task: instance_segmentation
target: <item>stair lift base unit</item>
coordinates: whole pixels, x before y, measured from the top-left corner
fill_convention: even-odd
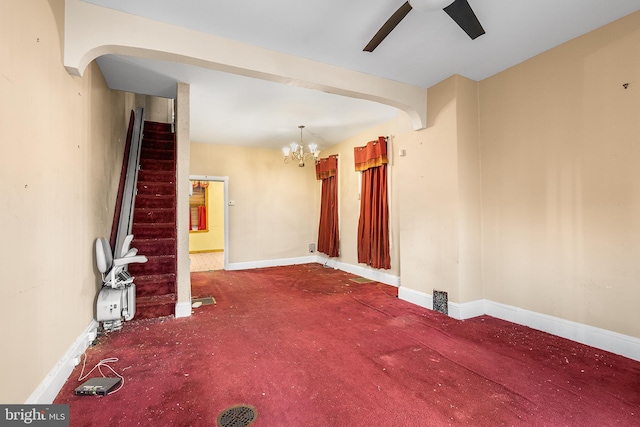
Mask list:
[[[102,323],[104,330],[112,331],[121,329],[123,320],[128,321],[134,317],[135,313],[135,285],[131,284],[126,287],[121,289],[115,289],[107,287],[102,288],[97,298],[96,311],[96,320]]]
[[[134,278],[128,274],[127,268],[130,263],[146,263],[148,258],[137,254],[137,249],[130,249],[130,244],[133,239],[133,235],[128,235],[125,239],[118,258],[113,257],[109,243],[103,238],[97,238],[96,243],[96,254],[97,266],[102,275],[102,287],[98,295],[96,303],[96,321],[101,322],[104,331],[112,331],[121,329],[124,321],[132,320],[136,311],[136,288],[133,282]]]

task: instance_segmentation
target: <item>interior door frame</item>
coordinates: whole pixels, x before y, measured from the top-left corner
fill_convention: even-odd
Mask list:
[[[229,204],[228,189],[229,176],[218,176],[196,175],[189,175],[189,181],[201,181],[222,182],[224,187],[223,191],[224,195],[223,210],[224,208],[224,249],[223,253],[224,265],[224,270],[228,270],[229,262],[229,254],[230,250],[229,245],[229,227],[228,208]]]

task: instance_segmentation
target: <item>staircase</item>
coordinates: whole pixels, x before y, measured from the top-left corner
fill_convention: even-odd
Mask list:
[[[177,263],[176,226],[176,150],[175,135],[171,130],[171,124],[145,121],[140,154],[140,166],[137,183],[137,194],[135,198],[132,231],[134,239],[131,245],[148,258],[148,262],[143,264],[130,264],[129,269],[130,274],[135,277],[136,291],[136,319],[163,317],[174,314],[177,299],[176,278]]]

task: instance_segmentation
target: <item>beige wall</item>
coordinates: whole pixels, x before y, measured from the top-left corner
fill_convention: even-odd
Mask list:
[[[428,126],[424,131],[400,133],[396,138],[396,150],[403,149],[406,155],[397,159],[399,190],[401,281],[402,286],[431,296],[434,289],[447,292],[451,302],[465,302],[483,297],[480,269],[480,178],[477,109],[477,83],[459,76],[453,76],[429,89],[428,96]]]
[[[144,110],[144,117],[145,121],[151,121],[163,123],[174,123],[174,100],[165,98],[148,95],[136,94],[135,97],[136,103],[136,107],[142,107]]]
[[[195,252],[211,251],[214,250],[219,251],[224,250],[224,183],[211,181],[207,189],[207,231],[193,232],[189,233],[189,252]]]
[[[422,131],[397,134],[396,149],[405,149],[407,156],[398,158],[401,286],[430,295],[434,289],[449,291],[449,301],[461,303],[484,299],[640,338],[640,313],[635,306],[640,297],[639,277],[635,250],[640,242],[640,170],[637,166],[640,131],[640,90],[633,83],[640,75],[640,12],[477,83],[456,75],[428,89],[428,127]]]
[[[299,257],[308,255],[308,244],[317,242],[317,234],[321,183],[315,179],[315,167],[311,163],[301,169],[294,164],[284,165],[281,151],[191,142],[191,175],[229,176],[229,199],[236,204],[229,207],[229,263],[247,262]],[[402,112],[399,118],[357,135],[342,143],[323,150],[322,157],[334,154],[339,154],[339,176],[340,256],[336,259],[340,262],[364,268],[369,268],[357,262],[357,228],[359,212],[359,199],[358,174],[354,168],[353,147],[364,145],[380,136],[393,136],[399,132],[411,133],[411,121]],[[400,226],[398,212],[399,197],[395,159],[390,166],[392,235],[391,250],[391,270],[380,270],[394,276],[400,276]]]
[[[396,157],[395,170],[399,201],[395,215],[400,218],[401,287],[430,295],[434,289],[447,291],[451,302],[463,303],[484,299],[640,338],[640,314],[636,306],[640,296],[636,255],[640,237],[640,169],[637,165],[640,152],[640,89],[633,83],[640,75],[640,12],[550,51],[479,83],[456,75],[428,89],[428,127],[418,132],[397,130],[394,150],[405,149],[406,157]],[[626,90],[622,84],[632,82]]]
[[[636,13],[480,82],[480,119],[483,212],[483,253],[484,297],[491,300],[633,336],[640,337],[640,285],[640,265],[638,261],[640,242],[640,13]]]
[[[463,303],[477,300],[483,298],[482,279],[482,256],[481,223],[482,213],[480,148],[479,131],[479,91],[478,83],[460,76],[455,76],[456,90],[457,123],[458,195],[459,222],[458,227],[458,288],[459,294],[457,302]]]
[[[2,67],[0,110],[3,154],[0,159],[2,206],[0,210],[0,233],[3,243],[0,247],[1,281],[0,340],[4,349],[0,366],[0,403],[23,403],[31,394],[93,319],[95,299],[99,284],[93,248],[94,240],[100,236],[109,237],[129,113],[134,103],[133,97],[109,90],[95,64],[91,64],[83,78],[71,77],[62,66],[61,30],[63,2],[49,1],[0,1],[0,60]]]
[[[190,175],[229,176],[228,186],[229,198],[235,205],[228,207],[229,239],[228,258],[230,263],[251,262],[299,257],[308,255],[308,244],[317,242],[317,233],[319,209],[319,187],[315,179],[315,170],[312,164],[300,169],[296,164],[284,164],[281,151],[277,150],[208,144],[192,142]]]

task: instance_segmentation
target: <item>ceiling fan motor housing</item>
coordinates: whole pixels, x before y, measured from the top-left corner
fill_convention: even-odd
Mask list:
[[[453,3],[453,0],[408,0],[413,9],[424,11],[430,11],[441,10]]]

